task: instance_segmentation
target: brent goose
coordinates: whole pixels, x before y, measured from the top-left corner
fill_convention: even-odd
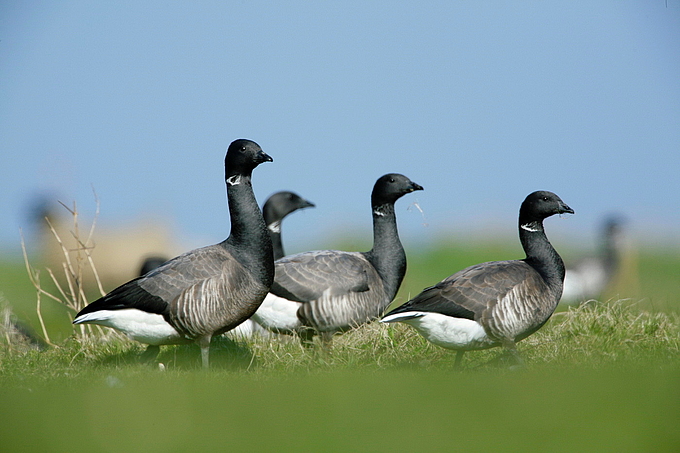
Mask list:
[[[156,357],[160,345],[196,342],[200,345],[203,367],[209,367],[209,347],[212,336],[228,331],[250,317],[259,306],[270,288],[274,274],[272,244],[261,212],[255,198],[251,183],[252,170],[260,164],[272,160],[254,141],[239,139],[230,144],[225,159],[225,177],[231,224],[230,235],[223,242],[184,253],[146,274],[120,286],[82,309],[75,317],[73,324],[91,323],[115,328],[135,340],[149,345],[145,354],[146,359]]]
[[[459,367],[464,351],[503,346],[515,362],[521,363],[515,344],[538,330],[550,318],[560,299],[565,272],[563,261],[547,239],[543,226],[543,220],[551,215],[574,212],[556,194],[546,191],[537,191],[527,196],[521,206],[519,214],[519,237],[527,258],[520,260],[489,262],[471,266],[454,274],[435,285],[424,289],[421,293],[403,305],[392,310],[383,317],[381,323],[403,322],[411,325],[427,340],[437,345],[457,351],[454,367]]]
[[[300,335],[303,344],[309,347],[315,334],[320,334],[324,346],[329,346],[334,333],[345,331],[380,317],[395,296],[406,272],[406,256],[398,235],[394,203],[404,195],[423,188],[403,175],[391,173],[380,177],[375,184],[371,196],[373,223],[373,248],[367,252],[350,252],[330,250],[306,252],[282,258],[275,262],[275,280],[267,297],[252,319],[267,329],[280,333]]]

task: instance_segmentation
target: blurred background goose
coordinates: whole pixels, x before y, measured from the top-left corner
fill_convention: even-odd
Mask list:
[[[135,340],[149,345],[144,358],[156,357],[160,345],[196,342],[200,345],[203,367],[209,367],[209,347],[212,336],[230,330],[251,316],[261,303],[270,288],[274,274],[272,244],[261,212],[255,198],[251,183],[252,172],[260,163],[273,161],[254,141],[239,139],[230,144],[225,159],[225,177],[231,224],[231,231],[227,239],[220,243],[190,251],[166,262],[154,270],[119,287],[82,309],[74,319],[73,324],[91,323],[115,328]]]
[[[458,272],[431,287],[427,288],[405,304],[392,310],[381,319],[382,323],[403,322],[412,326],[427,340],[437,345],[457,351],[454,367],[459,367],[465,351],[503,346],[516,363],[521,363],[515,344],[538,330],[551,316],[560,300],[565,270],[562,259],[549,242],[543,229],[543,220],[551,215],[574,212],[556,194],[546,191],[537,191],[527,196],[520,208],[519,219],[519,237],[527,258],[520,260],[489,262],[472,266]]]
[[[622,220],[619,216],[609,216],[604,220],[601,230],[599,255],[584,258],[567,267],[565,277],[561,304],[577,304],[592,299],[598,299],[609,287],[620,268],[623,254],[624,242]]]

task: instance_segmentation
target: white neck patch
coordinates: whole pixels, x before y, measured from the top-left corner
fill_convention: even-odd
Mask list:
[[[276,233],[280,233],[281,231],[281,221],[279,220],[277,221],[275,221],[268,225],[267,227],[271,232]]]
[[[226,183],[231,186],[239,185],[241,182],[241,175],[233,175],[226,179]]]
[[[529,224],[525,224],[521,225],[521,228],[529,232],[539,232],[540,230],[536,225],[535,223],[527,223]]]
[[[376,208],[373,212],[375,215],[380,216],[385,216],[386,214],[379,209],[381,208]]]

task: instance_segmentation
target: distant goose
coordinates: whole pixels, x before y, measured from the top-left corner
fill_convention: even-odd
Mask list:
[[[294,193],[289,191],[281,191],[273,194],[268,198],[262,208],[264,218],[272,241],[274,261],[285,256],[281,238],[281,228],[282,220],[288,215],[297,210],[315,206],[314,204]],[[230,331],[229,335],[243,338],[247,338],[257,334],[263,336],[271,335],[270,331],[262,327],[251,319],[248,319],[235,328]]]
[[[562,298],[560,302],[566,304],[574,304],[591,299],[599,298],[603,293],[618,271],[621,259],[623,243],[621,220],[616,217],[610,217],[605,220],[602,230],[600,255],[582,259],[566,269]]]
[[[560,299],[565,270],[562,260],[548,240],[543,229],[543,220],[551,215],[574,212],[556,194],[546,191],[538,191],[528,195],[521,206],[519,216],[519,237],[527,258],[521,260],[489,262],[469,267],[456,273],[433,286],[425,289],[413,299],[386,314],[380,322],[403,322],[411,325],[427,340],[437,345],[457,351],[455,366],[459,366],[465,351],[503,346],[516,362],[521,362],[515,344],[535,332],[550,318]]]
[[[251,183],[252,170],[260,164],[272,160],[255,142],[241,139],[230,143],[225,159],[225,176],[231,223],[230,236],[221,243],[193,250],[171,260],[145,275],[130,281],[90,304],[77,314],[73,324],[91,323],[115,328],[135,340],[149,345],[145,354],[149,358],[156,356],[161,345],[197,342],[201,348],[203,367],[209,367],[209,347],[212,336],[230,330],[252,315],[268,292],[274,276],[272,244],[264,220],[255,198]]]
[[[348,330],[379,317],[397,293],[406,271],[406,256],[398,236],[394,204],[403,195],[423,188],[401,174],[386,174],[377,180],[372,191],[371,200],[373,216],[373,248],[367,252],[347,252],[330,250],[307,252],[285,257],[275,262],[275,281],[269,294],[252,319],[266,328],[278,333],[299,334],[304,345],[310,345],[314,334],[320,334],[325,345],[329,345],[334,333]]]

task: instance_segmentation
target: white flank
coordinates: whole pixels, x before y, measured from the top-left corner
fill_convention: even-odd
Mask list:
[[[168,323],[164,319],[162,315],[145,312],[137,309],[122,309],[118,310],[102,310],[82,315],[73,320],[75,324],[88,323],[96,324],[113,328],[122,332],[132,339],[142,343],[154,345],[172,344],[181,342],[182,338],[178,332]]]
[[[473,320],[448,316],[439,313],[414,311],[395,314],[386,317],[380,322],[402,322],[411,325],[427,340],[439,346],[450,349],[477,349],[489,347],[493,344],[481,325]]]
[[[238,338],[242,339],[251,338],[255,336],[268,337],[272,335],[272,333],[255,322],[251,319],[248,319],[233,329],[227,332],[228,335],[233,338]]]
[[[296,331],[301,327],[301,323],[297,316],[297,311],[302,304],[298,302],[293,301],[268,293],[263,302],[251,319],[266,329],[276,332],[288,333]]]

